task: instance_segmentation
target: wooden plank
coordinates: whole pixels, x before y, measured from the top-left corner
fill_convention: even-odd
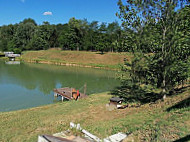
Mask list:
[[[77,90],[74,88],[64,87],[66,88],[62,88],[54,89],[54,92],[61,96],[62,96],[70,100],[73,100],[72,95],[72,90]],[[79,99],[82,98],[84,98],[88,96],[82,93],[80,93],[80,95]]]
[[[66,98],[70,100],[72,99],[69,94],[70,93],[64,93],[60,92],[56,89],[54,89],[54,93],[55,92],[60,95],[65,97]]]

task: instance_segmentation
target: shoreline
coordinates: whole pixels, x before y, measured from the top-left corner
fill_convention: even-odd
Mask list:
[[[127,52],[122,53],[114,52],[108,52],[104,54],[103,55],[98,52],[82,51],[70,51],[60,50],[52,48],[52,49],[47,50],[31,51],[25,51],[20,55],[22,56],[15,59],[21,61],[28,63],[32,63],[49,64],[65,66],[72,66],[88,68],[93,68],[100,69],[117,71],[120,70],[122,65],[124,65],[124,60],[126,60],[130,61],[132,57],[133,57],[131,53]],[[0,59],[5,59],[3,60],[9,59],[5,57],[1,57]]]
[[[44,61],[46,60],[33,60],[35,59],[29,60],[21,60],[23,59],[19,60],[20,61],[22,61],[26,63],[30,63],[43,64],[55,65],[64,66],[70,66],[77,67],[92,68],[99,69],[110,70],[117,71],[121,68],[103,67],[106,66],[106,65],[91,65],[83,64],[85,65],[74,63],[69,63],[54,61],[48,60]],[[103,66],[101,67],[99,66]]]
[[[127,52],[123,53],[109,52],[102,55],[97,52],[83,51],[69,51],[54,49],[53,48],[48,50],[32,51],[27,51],[23,52],[23,53],[19,59],[25,62],[34,63],[53,64],[58,65],[71,66],[75,66],[89,68],[93,68],[111,70],[119,70],[124,63],[124,59],[126,59],[129,61],[131,60],[133,56],[131,53]]]

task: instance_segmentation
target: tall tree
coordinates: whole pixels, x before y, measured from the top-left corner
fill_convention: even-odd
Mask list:
[[[130,66],[130,71],[132,82],[141,87],[143,83],[144,85],[149,84],[157,87],[162,89],[163,100],[166,98],[166,94],[170,92],[175,86],[177,82],[175,73],[176,73],[178,69],[188,65],[189,64],[188,59],[190,57],[181,59],[181,54],[184,54],[183,50],[184,46],[182,43],[186,42],[188,39],[183,37],[185,36],[180,32],[180,27],[182,24],[180,11],[187,5],[189,5],[188,0],[152,0],[148,1],[142,0],[134,1],[128,0],[124,3],[120,0],[119,0],[118,3],[120,10],[120,12],[116,14],[121,18],[123,22],[122,24],[125,29],[129,28],[133,31],[133,35],[129,35],[134,41],[132,45],[133,49],[134,57],[133,61],[129,64],[125,64]],[[150,50],[153,54],[144,54],[142,50],[145,46],[145,45],[154,50]],[[186,48],[190,51],[189,45],[186,44]],[[181,71],[184,73],[188,69]],[[187,78],[188,76],[184,77]]]
[[[109,24],[108,23],[107,31],[108,37],[109,35],[110,43],[110,51],[112,52],[117,49],[118,46],[117,45],[118,41],[119,43],[119,39],[121,35],[120,31],[121,32],[120,26],[119,26],[118,22],[113,22]]]
[[[68,25],[69,23],[69,25],[71,32],[75,33],[76,37],[74,38],[73,38],[76,45],[76,48],[78,52],[82,47],[81,48],[82,43],[82,40],[84,36],[86,31],[85,29],[87,26],[87,21],[85,20],[78,20],[73,17],[73,18],[70,19]]]
[[[44,42],[42,42],[47,44],[44,44],[49,46],[45,46],[44,49],[46,49],[54,47],[57,45],[57,41],[58,37],[56,36],[58,36],[56,28],[54,25],[50,25],[50,23],[45,21],[45,23],[44,21],[42,26],[41,24],[38,28],[37,35],[38,36],[42,39],[43,39]]]
[[[27,23],[31,23],[36,26],[37,26],[37,24],[34,19],[28,18],[26,19],[25,19],[21,22],[20,23],[26,24]]]
[[[88,33],[86,35],[85,40],[86,38],[85,45],[87,50],[95,51],[96,49],[97,42],[98,38],[98,27],[99,29],[98,21],[93,21],[89,24]]]
[[[13,50],[17,50],[19,49],[20,51],[25,50],[27,49],[27,45],[29,44],[33,37],[35,33],[36,28],[34,24],[29,22],[27,23],[20,23],[16,30],[12,43],[10,47]]]

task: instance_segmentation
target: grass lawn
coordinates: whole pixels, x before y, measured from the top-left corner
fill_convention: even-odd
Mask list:
[[[37,140],[37,136],[41,134],[51,134],[66,130],[69,128],[69,124],[71,121],[75,123],[80,123],[83,128],[96,135],[101,138],[114,134],[118,132],[132,133],[135,141],[172,141],[188,137],[190,130],[190,91],[187,87],[186,91],[180,94],[169,97],[164,102],[160,101],[156,103],[143,105],[137,108],[127,108],[122,110],[118,110],[108,111],[105,106],[111,96],[106,93],[94,94],[85,99],[78,101],[73,101],[61,103],[54,104],[40,107],[17,111],[0,113],[0,141],[4,142],[11,141],[17,142],[26,141],[30,141],[32,142]]]
[[[86,67],[108,68],[111,69],[118,69],[120,64],[123,64],[123,59],[126,58],[129,60],[131,59],[132,55],[129,53],[106,53],[102,55],[98,52],[77,51],[63,51],[59,49],[50,49],[48,50],[34,51],[30,51],[24,52],[24,54],[22,56],[22,60],[26,61],[27,62],[48,63],[51,64],[70,65],[78,65]]]

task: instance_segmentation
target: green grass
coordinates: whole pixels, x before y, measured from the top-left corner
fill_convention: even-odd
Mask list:
[[[7,60],[9,58],[5,57],[0,57],[0,60]]]
[[[190,125],[190,112],[189,114],[190,107],[188,106],[180,108],[171,109],[169,112],[167,109],[184,100],[188,98],[190,93],[190,90],[188,90],[183,93],[179,95],[168,97],[165,102],[159,101],[154,104],[147,104],[142,106],[138,108],[127,108],[123,110],[118,110],[108,111],[105,106],[106,103],[108,103],[111,96],[106,93],[94,94],[85,99],[78,101],[73,101],[49,105],[40,107],[17,111],[0,113],[0,135],[1,133],[0,141],[6,142],[9,141],[19,142],[22,141],[36,141],[38,135],[43,134],[51,134],[66,130],[69,128],[69,124],[71,121],[75,123],[80,123],[83,128],[87,130],[101,138],[103,138],[118,132],[133,133],[133,138],[137,141],[173,141],[186,136],[189,135]]]
[[[48,49],[50,50],[34,51],[30,51],[24,52],[24,53],[21,58],[23,60],[27,62],[45,63],[49,64],[68,65],[79,66],[88,67],[92,67],[108,69],[118,69],[120,68],[120,64],[123,64],[123,60],[124,58],[128,58],[130,60],[132,56],[130,53],[109,53],[111,52],[102,55],[97,52],[77,51],[63,51],[59,49]]]

